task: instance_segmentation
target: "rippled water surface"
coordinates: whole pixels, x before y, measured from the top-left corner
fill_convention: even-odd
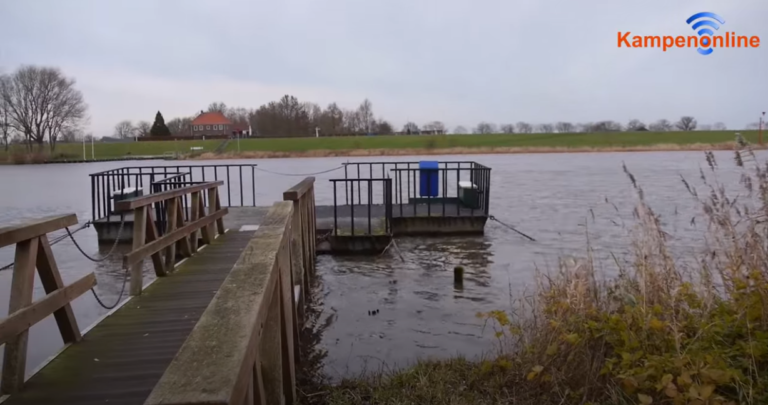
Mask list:
[[[624,162],[644,189],[647,199],[662,217],[666,230],[672,234],[675,248],[684,255],[695,255],[701,232],[691,225],[691,217],[698,213],[698,207],[682,185],[681,175],[698,185],[699,169],[706,164],[701,152],[622,153],[507,155],[429,157],[438,160],[475,160],[492,168],[491,214],[535,238],[535,242],[528,241],[498,223],[489,221],[484,236],[454,238],[397,238],[397,249],[379,257],[351,258],[321,256],[318,260],[321,341],[319,347],[326,351],[325,370],[332,379],[366,370],[407,364],[418,356],[478,355],[491,348],[492,339],[474,314],[479,311],[508,308],[510,300],[533,282],[534,268],[552,269],[560,256],[584,254],[589,230],[589,240],[601,260],[625,250],[636,195],[621,167]],[[146,161],[25,166],[0,166],[0,227],[28,218],[74,212],[82,223],[91,219],[89,173],[125,166],[171,165],[175,162]],[[66,239],[52,248],[65,282],[73,281],[94,270],[99,283],[97,290],[109,304],[118,297],[123,278],[118,255],[98,265],[84,259]],[[256,163],[272,172],[295,173],[320,172],[349,161],[416,161],[419,157],[403,158],[335,158],[229,161],[225,163]],[[52,317],[31,329],[28,365],[29,371],[56,352],[62,344]],[[282,199],[282,191],[298,182],[300,178],[257,171],[256,204],[265,206]],[[73,302],[80,328],[85,328],[106,313],[88,293]],[[730,153],[716,153],[720,167],[718,178],[729,185],[737,184],[739,172]],[[317,176],[316,193],[317,204],[332,204],[328,179],[340,176],[338,171]],[[91,254],[108,251],[110,246],[97,246],[95,230],[89,228],[75,234],[82,247]],[[0,276],[0,316],[7,314],[11,271],[1,271]],[[466,268],[464,288],[454,287],[452,270],[458,264]],[[13,249],[1,248],[0,267],[13,260]],[[42,287],[36,282],[35,299],[43,296]],[[147,267],[146,277],[153,277]]]

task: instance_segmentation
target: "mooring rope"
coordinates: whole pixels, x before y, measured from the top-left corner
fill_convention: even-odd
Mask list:
[[[524,237],[530,240],[535,242],[536,240],[530,236],[514,228],[514,227],[499,220],[495,217],[491,215],[490,217],[489,215],[489,219],[493,220],[510,229]]]
[[[94,258],[87,254],[79,245],[68,228],[65,228],[70,238],[76,247],[84,257],[96,263],[105,261],[107,259],[116,251],[125,223],[125,215],[121,213],[121,223],[114,243],[109,252],[104,256],[100,258]],[[114,304],[110,306],[106,305],[97,294],[93,286],[90,290],[100,306],[108,310],[114,309],[121,301],[124,294],[128,276],[128,268],[125,267],[121,290]]]
[[[50,247],[51,246],[55,246],[54,245],[69,237],[67,234],[65,234],[53,239],[49,242]],[[78,232],[90,226],[91,222],[89,221],[73,231],[72,232],[73,234]],[[12,268],[16,262],[12,262],[7,265],[2,267],[0,267],[0,271],[6,270]]]
[[[393,236],[389,244],[385,248],[380,255],[381,256],[382,256],[387,252],[390,247],[393,247],[403,263],[405,260],[399,248],[395,242],[395,238]]]
[[[335,171],[340,169],[344,167],[343,165],[334,168],[318,172],[312,173],[286,173],[276,172],[261,168],[255,166],[254,169],[267,173],[284,176],[310,176],[323,174]]]
[[[90,256],[80,247],[78,243],[74,238],[68,227],[65,228],[67,233],[77,249],[81,252],[80,253],[88,259],[96,263],[105,261],[107,259],[114,253],[118,244],[124,227],[125,221],[125,215],[121,213],[121,221],[117,236],[114,243],[108,254],[98,259]]]

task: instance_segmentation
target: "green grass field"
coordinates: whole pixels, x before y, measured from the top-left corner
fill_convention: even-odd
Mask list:
[[[240,152],[271,152],[300,153],[318,150],[335,151],[385,149],[394,150],[419,149],[476,148],[596,148],[652,147],[662,145],[719,144],[734,141],[734,133],[739,132],[752,143],[757,143],[757,131],[696,131],[692,132],[649,132],[538,134],[443,135],[421,136],[385,136],[322,138],[282,138],[233,140],[227,145],[226,152],[237,152],[239,147]],[[170,152],[191,153],[190,147],[203,147],[203,152],[213,152],[224,141],[211,140],[207,141],[172,141],[154,142],[94,143],[95,159],[121,158],[131,156],[159,156]],[[52,159],[82,159],[84,147],[79,143],[64,144],[60,143],[52,155]],[[14,153],[24,153],[25,147],[17,145],[8,153],[0,151],[0,161],[10,161]],[[86,157],[92,159],[91,145],[86,143]]]
[[[131,156],[156,156],[171,152],[190,153],[190,147],[203,147],[203,152],[212,152],[223,142],[219,140],[211,140],[209,141],[174,141],[152,142],[97,142],[93,144],[93,151],[96,159],[102,159],[119,158]],[[83,143],[59,143],[51,155],[56,159],[83,159]],[[26,147],[19,145],[14,145],[8,154],[0,149],[0,161],[9,154],[26,153]],[[93,159],[91,144],[86,144],[85,150],[87,159]],[[46,146],[45,154],[50,154]]]
[[[734,133],[739,132],[751,142],[756,143],[758,135],[756,131],[702,131],[700,132],[633,132],[611,133],[527,134],[454,135],[412,136],[384,136],[293,139],[289,138],[271,139],[249,139],[240,141],[240,151],[291,152],[304,152],[314,150],[397,149],[428,149],[485,147],[490,148],[540,147],[545,148],[609,148],[650,146],[664,144],[684,145],[689,144],[716,144],[735,141]],[[227,148],[227,152],[236,152],[238,148],[236,141],[231,141]]]

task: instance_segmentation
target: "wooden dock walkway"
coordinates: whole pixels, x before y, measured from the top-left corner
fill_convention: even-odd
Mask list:
[[[203,183],[119,202],[117,209],[134,211],[133,250],[123,257],[133,296],[81,337],[69,303],[96,283],[93,273],[68,286],[63,285],[46,237],[47,233],[78,223],[74,214],[47,218],[17,226],[0,228],[0,246],[17,245],[9,316],[0,320],[0,344],[6,345],[0,397],[1,405],[190,404],[234,403],[241,404],[281,404],[295,401],[295,364],[299,363],[298,332],[309,279],[314,272],[315,248],[314,178],[308,178],[284,193],[284,201],[268,207],[239,208],[228,220],[226,233],[223,218],[229,211],[218,203],[217,189],[221,182]],[[51,314],[55,315],[66,347],[54,358],[24,382],[28,328]],[[169,219],[165,234],[158,237],[151,206],[163,201]],[[144,289],[141,283],[142,260],[151,258],[158,278]],[[36,267],[49,295],[32,303],[31,287]],[[182,198],[188,198],[194,212],[186,223],[179,212]],[[202,375],[215,377],[203,384],[196,380]],[[207,207],[201,195],[208,192]],[[225,400],[209,401],[211,395]],[[226,381],[249,381],[232,385]]]
[[[69,347],[25,383],[24,390],[4,401],[3,405],[72,405],[101,404],[142,405],[186,339],[255,232],[241,232],[231,229],[180,265],[171,276],[159,278],[138,296],[132,299],[85,334],[80,342]]]

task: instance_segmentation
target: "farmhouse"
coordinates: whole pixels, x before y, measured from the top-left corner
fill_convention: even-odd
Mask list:
[[[245,136],[249,136],[249,128],[247,124],[242,124],[234,123],[221,112],[217,111],[211,112],[201,112],[191,123],[191,136],[195,138],[209,137],[210,138],[217,137],[236,136],[234,135]]]

